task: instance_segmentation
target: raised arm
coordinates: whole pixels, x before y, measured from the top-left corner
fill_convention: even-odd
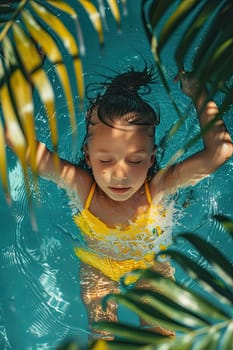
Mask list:
[[[162,175],[163,190],[172,191],[179,187],[194,185],[202,179],[212,173],[231,157],[233,153],[233,147],[230,135],[227,131],[223,120],[221,119],[214,121],[218,113],[218,107],[214,101],[207,101],[207,95],[205,91],[199,94],[197,93],[198,89],[198,85],[196,80],[185,76],[183,72],[181,76],[183,90],[186,95],[192,98],[197,111],[198,116],[201,129],[204,131],[206,126],[213,120],[213,124],[203,135],[203,140],[204,146],[203,150],[193,155],[182,162],[170,167]]]
[[[54,154],[42,143],[37,141],[36,160],[37,168],[39,176],[44,177],[56,183],[60,187],[64,188],[69,191],[77,193],[81,200],[84,201],[91,184],[92,180],[91,176],[88,172],[77,166],[65,160],[59,159],[55,162]],[[14,151],[10,139],[10,135],[6,133],[6,138],[8,146]],[[27,156],[29,159],[29,154]]]

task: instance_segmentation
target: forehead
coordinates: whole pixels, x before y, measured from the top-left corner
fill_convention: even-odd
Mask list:
[[[155,130],[153,126],[143,125],[132,124],[123,119],[118,119],[104,123],[95,115],[90,121],[88,127],[88,138],[90,141],[93,137],[99,135],[97,134],[102,134],[102,136],[107,136],[116,137],[117,135],[120,137],[139,137],[141,136],[145,138],[146,136],[154,140],[154,132]]]
[[[122,154],[126,152],[130,153],[143,152],[149,153],[153,147],[154,143],[154,138],[148,135],[148,131],[146,127],[142,126],[125,124],[126,123],[115,123],[112,127],[101,122],[90,126],[89,136],[87,141],[88,143],[89,150],[93,152],[107,152],[118,153]]]

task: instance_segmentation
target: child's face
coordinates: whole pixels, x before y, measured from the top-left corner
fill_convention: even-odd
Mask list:
[[[103,123],[96,117],[93,119],[94,125],[89,126],[89,134],[86,157],[88,165],[92,168],[93,175],[98,186],[107,196],[116,201],[124,201],[128,199],[140,189],[144,183],[149,169],[154,162],[154,141],[151,130],[147,127],[127,124],[121,121],[114,122],[113,127],[108,126]]]

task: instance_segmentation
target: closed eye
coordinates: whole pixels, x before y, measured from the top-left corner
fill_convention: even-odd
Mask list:
[[[139,164],[143,162],[142,160],[130,160],[129,163],[134,164]]]
[[[111,163],[113,161],[111,160],[99,160],[101,164],[102,163],[107,164],[107,163]]]

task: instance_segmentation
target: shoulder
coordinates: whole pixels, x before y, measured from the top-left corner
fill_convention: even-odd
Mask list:
[[[65,189],[69,194],[70,195],[76,195],[80,198],[79,199],[82,204],[84,203],[87,197],[93,182],[93,177],[91,173],[84,169],[80,167],[65,160],[60,160],[60,164],[59,179],[57,182],[59,186]]]
[[[159,170],[153,177],[150,182],[150,188],[152,199],[157,201],[162,199],[163,196],[167,194],[171,194],[175,192],[176,191],[178,186],[178,182],[177,165],[167,167],[160,169]]]

